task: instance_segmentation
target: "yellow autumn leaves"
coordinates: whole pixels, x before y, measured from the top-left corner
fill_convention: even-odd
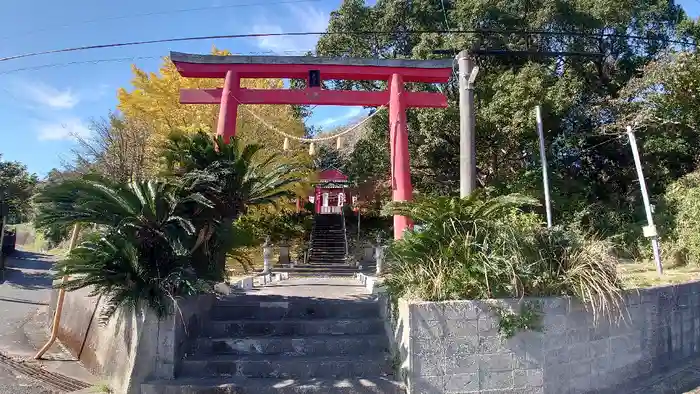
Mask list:
[[[118,108],[126,120],[150,130],[147,150],[152,161],[147,167],[158,169],[157,156],[158,148],[170,132],[194,132],[202,129],[214,134],[219,110],[219,105],[184,105],[179,103],[179,90],[185,88],[193,89],[222,87],[224,80],[216,79],[181,78],[173,63],[165,57],[159,71],[149,73],[132,65],[133,78],[130,87],[118,89]],[[263,145],[265,153],[278,153],[283,152],[284,137],[267,127],[250,114],[249,110],[265,120],[269,125],[292,135],[303,136],[304,128],[302,121],[295,116],[291,105],[252,105],[239,109],[238,113],[236,134],[244,144],[257,143]],[[283,88],[283,81],[278,79],[247,79],[242,81],[242,87],[261,89]],[[292,144],[290,151],[281,156],[281,160],[300,160],[304,162],[311,162],[304,146]],[[226,51],[213,49],[212,54],[219,55],[231,54]]]

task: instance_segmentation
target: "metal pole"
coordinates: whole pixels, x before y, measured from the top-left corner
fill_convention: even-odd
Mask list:
[[[538,104],[536,107],[536,113],[537,129],[539,138],[539,142],[544,188],[547,222],[548,228],[552,228],[552,216],[550,195],[549,186],[547,164],[544,136],[543,133],[543,125],[541,112],[541,108]]]
[[[648,225],[643,229],[645,237],[651,238],[652,247],[658,275],[663,275],[663,268],[660,256],[658,237],[653,221],[652,212],[640,158],[635,136],[631,126],[627,126],[627,133],[632,151],[638,176],[644,204],[647,218]]]
[[[2,219],[0,222],[0,279],[4,280],[5,260],[5,255],[3,251],[4,241],[4,236],[6,223],[6,219],[7,215],[2,212],[0,212],[2,215]]]
[[[473,192],[476,187],[476,160],[475,135],[474,81],[478,72],[478,67],[474,67],[473,60],[470,55],[469,51],[464,50],[459,53],[457,58],[459,69],[460,109],[460,197],[464,198]]]
[[[358,224],[357,222],[358,228],[358,243],[360,239],[360,233],[361,235],[360,228],[360,218],[361,214],[359,209],[359,207],[357,211],[358,219]]]

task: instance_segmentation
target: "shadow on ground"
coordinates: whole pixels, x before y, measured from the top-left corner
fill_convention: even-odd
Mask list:
[[[26,269],[33,270],[50,270],[52,267],[52,262],[44,260],[35,260],[19,259],[13,256],[12,258],[8,259],[7,264],[8,268]]]
[[[48,289],[52,288],[53,278],[53,274],[48,271],[24,271],[20,269],[12,268],[9,267],[5,269],[3,283],[16,287],[29,290],[33,290]]]

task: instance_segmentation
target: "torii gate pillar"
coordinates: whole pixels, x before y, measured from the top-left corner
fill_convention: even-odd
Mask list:
[[[389,121],[391,157],[391,178],[393,201],[410,201],[412,197],[412,186],[410,176],[410,171],[406,114],[406,108],[403,77],[399,74],[393,74],[389,82],[390,97],[389,108]],[[394,218],[394,239],[400,239],[406,229],[412,228],[412,223],[408,217],[395,215]]]
[[[231,138],[235,136],[238,105],[237,96],[240,90],[240,77],[232,70],[227,70],[221,97],[217,127],[217,135],[223,137],[225,143],[229,142]]]

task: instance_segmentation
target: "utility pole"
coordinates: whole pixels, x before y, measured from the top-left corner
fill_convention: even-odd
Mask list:
[[[474,83],[479,70],[477,65],[476,67],[469,51],[463,50],[458,54],[457,58],[459,69],[460,113],[460,198],[466,197],[474,191],[476,187],[476,155],[474,91]]]
[[[546,212],[548,228],[551,228],[553,224],[552,219],[551,203],[549,187],[547,163],[546,155],[545,142],[543,132],[543,125],[541,112],[541,108],[538,104],[536,107],[536,116],[537,128],[539,139],[539,144],[541,159],[544,189]]]
[[[7,216],[9,213],[9,209],[7,205],[4,200],[0,200],[0,280],[4,281],[5,260],[4,245],[4,240],[5,228],[7,220]]]
[[[632,151],[637,172],[647,218],[648,226],[644,227],[643,230],[644,236],[651,239],[654,257],[658,274],[663,275],[663,269],[660,254],[658,236],[653,220],[652,212],[640,158],[635,136],[631,126],[627,126],[627,133]]]

